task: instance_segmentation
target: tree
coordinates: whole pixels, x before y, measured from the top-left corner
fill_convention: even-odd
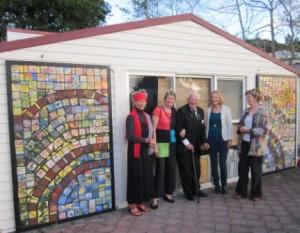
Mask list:
[[[159,17],[164,16],[177,15],[177,14],[194,12],[200,5],[200,0],[131,0],[129,6],[125,8],[120,8],[124,13],[135,19],[137,18],[140,19],[146,18],[146,19]]]
[[[37,30],[60,32],[68,31],[81,28],[97,26],[101,23],[105,22],[105,17],[110,11],[110,5],[103,0],[25,0],[21,1],[19,0],[0,0],[0,40],[5,40],[5,31],[8,24],[12,24],[19,28]]]
[[[211,2],[209,7],[209,11],[211,15],[218,15],[214,21],[216,21],[218,25],[228,31],[231,26],[232,28],[234,24],[240,29],[238,36],[245,40],[249,37],[250,34],[254,33],[257,29],[252,27],[258,22],[260,17],[253,9],[249,7],[245,4],[244,0],[224,0],[220,3],[216,4],[215,2]],[[223,19],[226,18],[226,20]]]
[[[296,59],[295,52],[296,51],[295,44],[298,42],[297,37],[298,32],[299,34],[300,26],[300,18],[299,20],[300,12],[300,4],[299,0],[280,0],[280,6],[282,7],[283,11],[282,17],[283,27],[286,27],[289,31],[287,36],[285,38],[291,55],[289,59],[289,64],[293,63],[294,59]]]
[[[269,25],[271,41],[271,48],[272,56],[276,57],[275,56],[276,47],[275,30],[276,27],[275,22],[275,14],[277,9],[279,5],[279,0],[245,0],[246,4],[251,7],[261,11],[262,12],[267,12],[269,15]]]

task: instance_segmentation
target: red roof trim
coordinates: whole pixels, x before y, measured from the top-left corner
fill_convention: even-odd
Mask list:
[[[271,61],[276,64],[281,66],[286,69],[300,76],[300,71],[299,71],[283,62],[269,55],[261,50],[234,36],[220,29],[206,21],[192,14],[183,14],[181,15],[177,15],[139,21],[119,24],[111,25],[100,27],[89,28],[68,32],[60,33],[56,33],[48,35],[42,37],[38,37],[14,41],[0,43],[0,52],[4,52],[14,50],[36,46],[65,41],[83,38],[100,35],[135,29],[165,24],[177,22],[182,21],[186,21],[190,20],[227,39]]]
[[[5,31],[10,32],[15,32],[19,33],[32,34],[43,35],[58,34],[55,32],[50,32],[35,30],[24,29],[16,28],[7,28],[7,30]]]

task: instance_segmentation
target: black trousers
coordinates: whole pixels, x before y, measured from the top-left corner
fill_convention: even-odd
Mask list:
[[[238,173],[239,179],[235,191],[243,197],[247,197],[248,195],[248,178],[249,168],[250,166],[251,176],[251,183],[250,198],[261,197],[262,197],[262,171],[263,157],[249,156],[248,157],[248,153],[250,149],[250,142],[242,141],[242,150],[240,155],[239,156]]]
[[[236,188],[235,192],[243,197],[247,197],[248,195],[248,176],[249,170],[248,153],[250,149],[250,142],[242,141],[241,154],[239,154],[238,173],[238,177],[239,177]]]
[[[166,158],[155,158],[155,166],[154,187],[154,192],[153,197],[156,198],[162,197],[164,194],[168,194],[172,195],[175,190],[176,182],[176,157],[174,156],[170,156]]]
[[[263,157],[248,156],[251,173],[251,183],[250,198],[258,198],[262,197],[262,171]]]
[[[193,166],[193,159],[195,164],[196,172],[196,176],[198,183],[199,189],[200,187],[200,183],[199,181],[201,172],[200,165],[200,157],[198,156],[193,156],[191,151],[187,150],[185,154],[178,154],[177,157],[178,166],[180,174],[183,189],[185,196],[186,196],[190,197],[194,195],[199,191],[195,188],[197,187],[195,181]]]

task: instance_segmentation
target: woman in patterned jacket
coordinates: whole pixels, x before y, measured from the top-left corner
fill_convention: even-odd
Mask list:
[[[251,184],[250,199],[254,201],[259,201],[262,197],[262,170],[263,158],[267,151],[267,141],[266,136],[267,132],[268,116],[267,112],[258,104],[261,98],[261,94],[258,89],[253,89],[249,90],[245,93],[247,102],[249,106],[244,112],[240,120],[238,130],[238,134],[240,135],[239,152],[239,160],[238,171],[239,179],[236,187],[236,191],[234,198],[238,199],[247,197],[248,195],[247,187],[248,183],[248,178],[249,166],[251,173]]]

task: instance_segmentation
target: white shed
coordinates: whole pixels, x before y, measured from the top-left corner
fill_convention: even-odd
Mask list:
[[[130,108],[129,95],[132,90],[144,86],[151,94],[149,109],[160,102],[165,91],[171,87],[177,91],[177,107],[185,102],[188,89],[199,90],[202,108],[207,108],[210,90],[218,89],[224,93],[226,104],[231,107],[233,114],[233,123],[236,124],[240,113],[245,106],[244,95],[245,90],[259,86],[266,96],[264,105],[272,111],[272,133],[270,137],[270,153],[265,160],[264,172],[268,172],[294,167],[296,159],[296,98],[297,78],[300,72],[241,40],[229,34],[192,14],[180,15],[107,26],[39,36],[32,38],[0,43],[0,221],[0,232],[28,229],[32,227],[93,214],[126,206],[126,146],[124,122]],[[229,153],[229,177],[236,178],[236,153],[234,147]],[[203,171],[202,183],[210,183],[209,160],[204,155],[201,164]],[[95,113],[101,111],[100,117]]]

